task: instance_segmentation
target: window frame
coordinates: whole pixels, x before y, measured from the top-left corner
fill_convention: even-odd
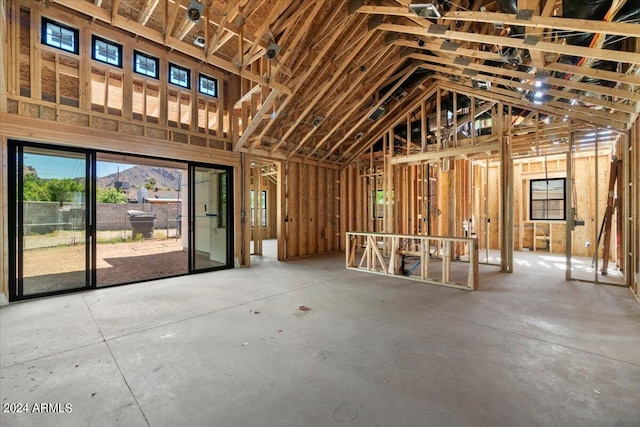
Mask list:
[[[218,98],[218,79],[214,77],[202,73],[198,73],[198,92],[201,94],[215,98]],[[215,95],[212,94],[207,91],[203,91],[202,86],[203,79],[204,80],[208,80],[214,83],[214,87]]]
[[[529,221],[566,221],[566,196],[567,198],[566,189],[566,177],[559,177],[555,178],[529,179]],[[548,196],[545,198],[534,199],[534,183],[541,182],[550,182],[553,181],[562,181],[562,198],[549,198]],[[562,218],[549,217],[549,201],[562,201]],[[542,202],[543,206],[544,216],[539,216],[533,213],[542,210],[540,209],[534,209],[535,202]],[[540,189],[535,191],[541,191]]]
[[[261,190],[261,200],[262,210],[261,227],[266,228],[268,223],[268,219],[267,210],[268,206],[267,199],[267,190]],[[255,213],[254,200],[255,194],[255,190],[251,188],[251,196],[250,194],[251,204],[250,213],[251,217],[250,221],[251,223],[251,227],[255,227],[255,219],[254,217]]]
[[[168,72],[168,82],[171,84],[184,89],[191,89],[191,70],[185,67],[180,66],[169,61]],[[174,69],[186,72],[187,79],[186,86],[171,80],[173,75],[172,70]]]
[[[60,50],[67,53],[78,55],[79,53],[79,47],[80,43],[79,38],[80,33],[79,29],[70,26],[48,18],[43,16],[41,19],[41,44],[56,49]],[[49,42],[48,41],[48,25],[53,25],[65,30],[70,31],[73,35],[73,49],[71,50],[62,47],[62,43],[58,46]]]
[[[137,50],[134,50],[133,55],[133,72],[140,75],[157,80],[159,80],[160,68],[160,62],[159,58],[153,56]],[[138,68],[138,56],[154,62],[155,64],[155,71],[154,75],[149,74],[143,71],[138,71],[137,66]]]
[[[120,44],[104,38],[95,34],[92,34],[92,40],[91,44],[92,48],[92,53],[91,55],[92,59],[103,64],[114,66],[122,69],[123,46]],[[96,42],[100,41],[106,44],[109,46],[117,48],[118,54],[117,59],[117,63],[108,62],[108,58],[106,61],[96,57]]]

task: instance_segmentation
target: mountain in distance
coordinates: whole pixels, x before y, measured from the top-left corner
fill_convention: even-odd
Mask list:
[[[37,177],[38,175],[37,171],[33,166],[25,165],[23,167],[23,175],[33,175]]]
[[[155,186],[159,189],[168,189],[173,191],[177,190],[181,177],[181,171],[168,169],[159,167],[137,165],[128,169],[102,177],[97,177],[97,186],[105,188],[108,187],[114,187],[116,181],[128,183],[130,188],[138,188],[142,187],[153,179],[155,179]]]

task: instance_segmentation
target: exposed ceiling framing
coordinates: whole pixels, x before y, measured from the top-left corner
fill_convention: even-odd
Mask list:
[[[406,124],[408,135],[396,137],[399,144],[423,152],[440,143],[430,129],[418,129],[419,138],[411,136],[413,122],[425,124],[429,115],[450,111],[454,117],[455,131],[444,129],[454,124],[438,122],[444,130],[435,132],[439,138],[455,135],[474,118],[502,114],[498,107],[510,107],[514,126],[565,127],[567,121],[579,128],[588,124],[624,133],[636,120],[640,111],[640,7],[627,0],[611,0],[605,14],[583,9],[581,16],[567,16],[567,6],[580,0],[437,0],[441,17],[426,18],[416,15],[407,0],[291,0],[202,0],[203,18],[194,23],[185,16],[191,0],[47,0],[51,3],[85,14],[92,19],[129,32],[240,76],[239,92],[231,102],[243,124],[233,145],[235,151],[246,151],[277,159],[295,158],[346,165],[370,148],[393,127]],[[205,39],[205,47],[194,46],[195,38]],[[458,97],[467,97],[468,103],[457,103]]]

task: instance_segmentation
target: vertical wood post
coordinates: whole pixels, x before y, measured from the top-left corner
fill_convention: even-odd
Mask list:
[[[504,127],[504,119],[503,104],[499,102],[498,107],[497,121],[498,125],[498,137],[501,145],[500,158],[501,190],[501,219],[500,223],[501,251],[501,271],[509,272],[513,272],[513,177],[511,153],[511,145],[509,139],[505,134]],[[511,111],[511,106],[508,110]]]

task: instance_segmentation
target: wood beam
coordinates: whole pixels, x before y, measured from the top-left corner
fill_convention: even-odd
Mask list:
[[[553,100],[548,100],[544,103],[561,108],[565,108],[569,111],[578,111],[613,120],[626,123],[632,120],[629,114],[635,114],[635,107],[622,103],[605,100],[598,98],[581,95],[566,91],[559,90],[551,88],[537,87],[533,84],[501,78],[483,74],[478,74],[473,80],[485,81],[503,86],[517,88],[529,92],[534,92],[559,98],[567,99],[567,102],[560,102]],[[428,69],[461,77],[466,78],[462,69],[443,67],[433,64],[426,65],[426,63],[422,65]],[[609,112],[581,106],[574,102],[574,106],[571,101],[577,101],[614,110]],[[438,76],[434,78],[444,78],[444,76]],[[514,94],[514,96],[520,96],[520,94]]]
[[[640,86],[640,75],[621,73],[598,69],[588,68],[562,63],[555,62],[546,65],[545,68],[549,70],[589,77],[596,79],[601,79],[619,83],[623,83],[636,86]]]
[[[159,4],[160,0],[145,0],[145,4],[144,4],[143,8],[138,16],[137,22],[142,25],[146,25],[146,24]]]
[[[111,18],[110,22],[112,26],[118,14],[119,4],[120,6],[120,0],[114,0],[112,1]]]
[[[475,11],[449,11],[439,18],[443,21],[452,20],[459,21],[482,22],[492,24],[498,22],[507,25],[521,26],[538,29],[552,28],[560,30],[596,33],[600,33],[630,37],[640,37],[640,29],[636,23],[615,22],[555,17],[534,16],[528,21],[516,19],[516,14]],[[366,14],[380,14],[392,16],[401,16],[409,18],[417,18],[416,14],[403,7],[371,6],[361,6],[356,12]],[[427,27],[428,20],[419,17]]]
[[[315,107],[318,102],[326,93],[335,88],[334,85],[337,79],[341,78],[344,71],[350,65],[351,61],[370,40],[374,32],[369,32],[344,60],[337,70],[333,74],[331,78],[323,84],[320,91],[310,100],[305,100],[306,107],[302,113],[298,115],[294,123],[280,140],[280,142],[273,147],[272,151],[277,150],[282,144],[286,144],[286,140],[311,112]]]
[[[546,113],[561,117],[565,115],[569,115],[577,120],[589,123],[594,123],[603,126],[610,126],[619,131],[625,131],[626,127],[621,125],[617,122],[608,120],[595,116],[589,116],[581,113],[573,112],[569,112],[563,108],[559,108],[543,104],[535,104],[529,101],[525,101],[520,98],[514,98],[514,92],[496,88],[493,88],[491,93],[482,90],[474,89],[473,87],[460,83],[450,83],[447,79],[442,78],[441,86],[466,95],[480,98],[491,101],[501,101],[509,105],[525,108],[534,111],[542,111]]]
[[[271,105],[278,95],[278,91],[272,89],[260,108],[249,125],[244,130],[242,134],[234,146],[234,151],[238,151],[245,143],[261,122],[262,117],[271,106]]]
[[[262,22],[261,26],[257,29],[254,35],[255,39],[258,40],[264,39],[264,37],[268,31],[272,23],[290,4],[289,2],[282,1],[278,2],[270,9],[269,14],[266,19]],[[257,43],[254,43],[249,50],[242,60],[243,65],[252,62],[248,60],[253,57],[261,46]],[[274,40],[269,40],[269,42],[274,42]]]
[[[601,49],[539,41],[535,46],[525,44],[524,39],[519,39],[501,36],[485,35],[448,30],[443,34],[430,33],[428,29],[423,27],[384,23],[377,27],[378,30],[394,32],[434,38],[475,42],[514,47],[522,49],[536,50],[561,54],[633,64],[634,63],[640,63],[640,53],[626,52],[607,49]]]
[[[285,94],[292,94],[291,90],[286,86],[276,82],[269,82],[263,77],[250,71],[242,70],[235,64],[216,56],[206,57],[201,49],[170,36],[166,37],[160,32],[139,24],[121,16],[117,16],[113,26],[138,34],[139,36],[181,52],[198,60],[204,62],[248,79],[265,86],[276,89]],[[104,22],[111,23],[111,18],[109,12],[90,3],[72,0],[49,0],[52,2],[84,14],[88,16],[92,16]]]
[[[433,96],[438,90],[436,84],[432,84],[427,88],[425,88],[420,84],[417,89],[422,91],[415,102],[407,102],[405,107],[403,108],[392,117],[388,121],[384,122],[385,126],[382,125],[370,128],[364,137],[363,137],[367,142],[360,147],[357,152],[353,155],[341,166],[341,171],[350,164],[352,160],[358,158],[382,137],[391,130],[400,119],[410,111],[416,108],[417,104]],[[353,146],[343,153],[338,160],[339,163],[355,146],[354,144]],[[390,127],[388,123],[394,123]],[[373,136],[370,135],[373,131]]]
[[[353,91],[344,91],[338,98],[332,99],[330,103],[331,105],[329,109],[323,112],[325,120],[331,116],[336,109],[344,103],[347,98],[353,94]],[[310,138],[316,133],[314,132],[323,126],[319,125],[311,128],[299,142],[295,148],[291,151],[290,155],[300,149],[306,142]],[[380,58],[388,52],[391,47],[387,46],[379,51],[377,53],[372,59],[373,64],[370,64],[370,66],[367,70],[371,69]],[[367,71],[360,73],[356,79],[349,84],[353,89],[358,88],[363,79],[367,76]]]
[[[367,120],[369,120],[369,116],[379,108],[386,100],[389,97],[409,78],[418,67],[417,65],[411,65],[406,71],[402,78],[397,81],[372,107],[368,109],[366,113],[361,115],[361,117],[356,124],[351,127],[340,140],[335,143],[331,149],[327,152],[323,158],[323,160],[327,158],[351,136],[357,131],[359,126],[363,124]],[[345,116],[335,127],[337,128],[347,120]],[[314,153],[313,152],[309,154],[309,156]]]
[[[304,73],[299,76],[300,81],[304,82],[316,71],[316,67],[322,63],[324,59],[324,56],[329,50],[340,36],[342,30],[347,24],[349,20],[338,25],[335,32],[332,36],[318,52],[315,52],[315,58],[313,62]],[[252,148],[256,148],[257,144],[260,140],[278,120],[281,114],[288,105],[295,97],[293,96],[288,96],[278,107],[275,113],[275,119],[268,122],[263,129],[257,139],[252,146]],[[298,90],[302,88],[302,84],[294,85],[293,93],[297,93]]]
[[[611,96],[636,101],[640,101],[640,93],[638,93],[605,87],[585,83],[568,81],[568,80],[551,77],[547,77],[546,82],[549,84],[559,86],[557,87],[571,88],[578,91],[592,92],[607,96]],[[504,68],[492,67],[471,62],[471,63],[463,67],[481,72],[517,78],[531,81],[535,80],[536,75]],[[461,67],[451,61],[447,61],[441,58],[437,59],[432,56],[417,54],[411,54],[409,57],[432,63],[444,64],[459,67]]]

